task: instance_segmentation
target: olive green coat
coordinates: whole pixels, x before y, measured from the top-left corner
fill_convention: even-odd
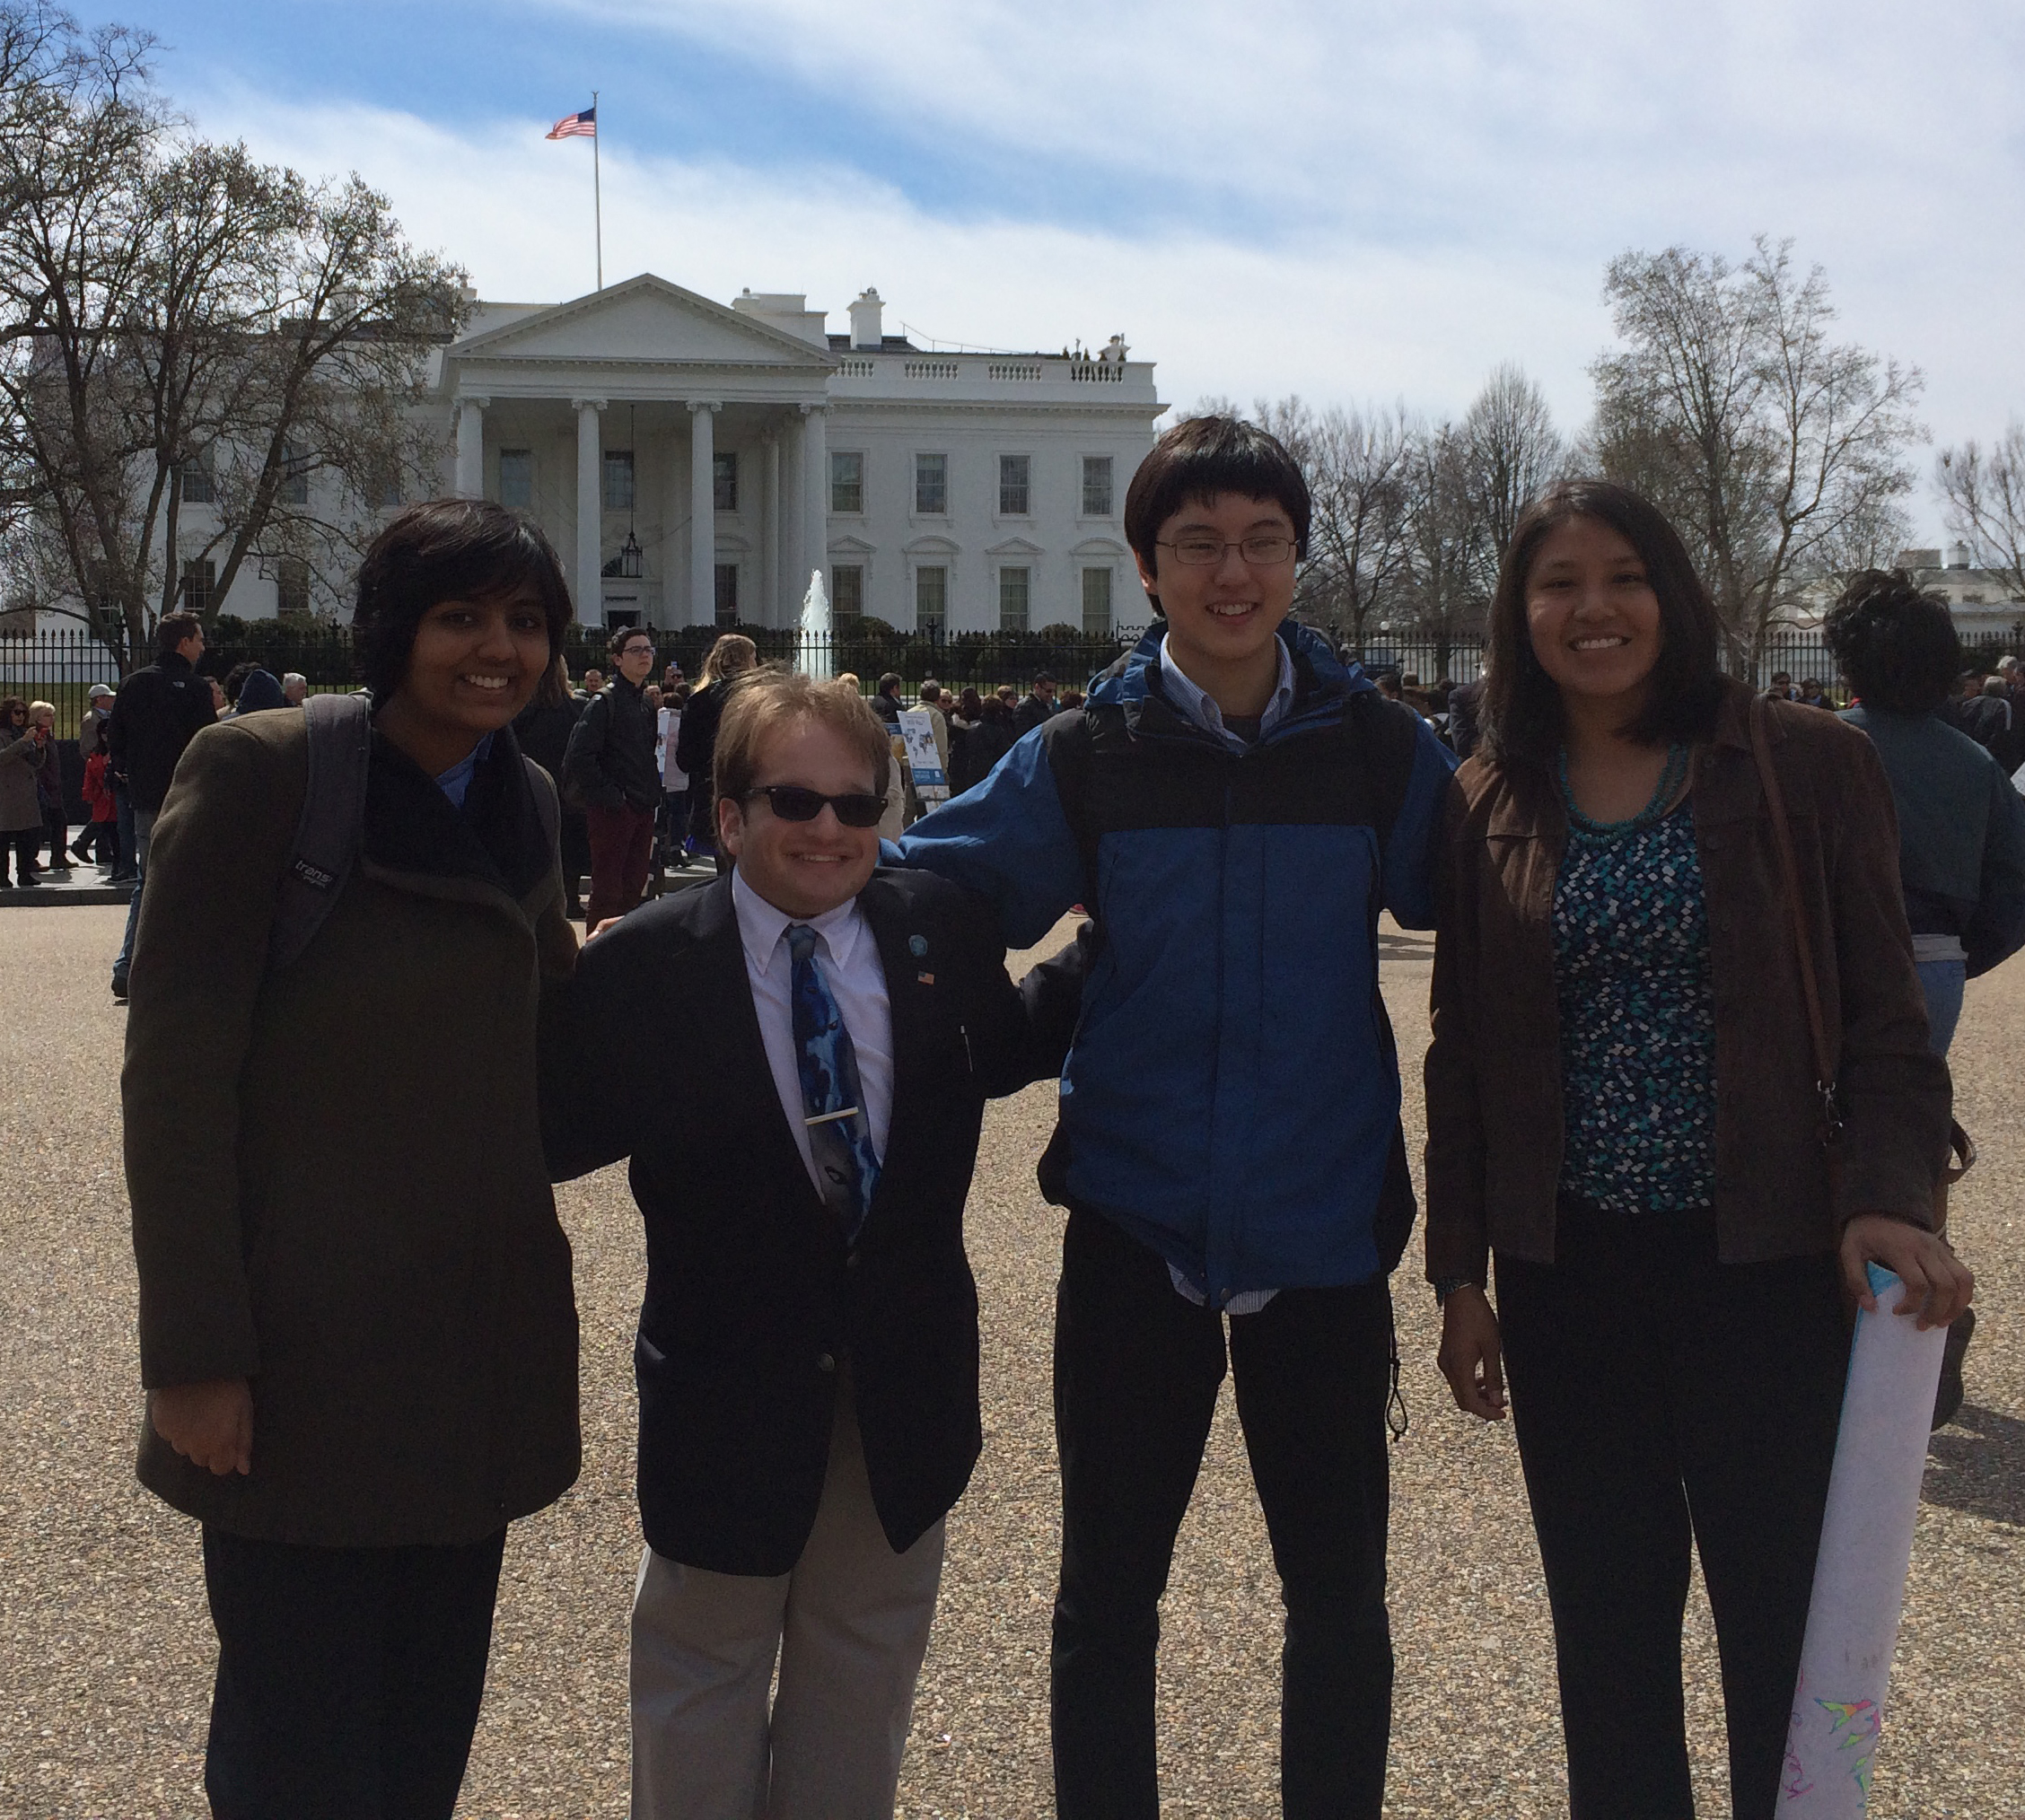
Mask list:
[[[154,832],[133,963],[124,1087],[126,1160],[137,1262],[143,1381],[149,1387],[242,1376],[251,1379],[255,1412],[251,1475],[217,1477],[176,1455],[143,1422],[140,1479],[178,1509],[244,1536],[330,1547],[471,1543],[557,1498],[578,1473],[577,1341],[569,1244],[558,1223],[540,1150],[533,1047],[543,981],[566,974],[575,952],[553,844],[541,836],[530,780],[509,733],[498,736],[462,818],[420,769],[375,735],[363,854],[308,949],[279,973],[267,969],[269,927],[307,783],[303,717],[276,712],[201,731],[183,756]]]

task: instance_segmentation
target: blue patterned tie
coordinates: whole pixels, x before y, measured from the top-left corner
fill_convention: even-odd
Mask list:
[[[823,1197],[840,1220],[848,1243],[855,1243],[881,1171],[864,1109],[855,1049],[835,999],[814,959],[816,933],[809,925],[790,924],[785,932],[793,962],[791,1002],[807,1129]]]

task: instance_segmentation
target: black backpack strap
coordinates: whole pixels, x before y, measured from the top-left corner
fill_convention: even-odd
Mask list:
[[[308,781],[289,861],[281,881],[270,937],[269,967],[276,970],[296,960],[313,939],[349,876],[357,855],[364,818],[371,734],[369,702],[362,696],[328,694],[310,696],[302,705],[308,737]]]
[[[1083,904],[1094,919],[1098,900],[1098,831],[1090,809],[1094,732],[1091,708],[1057,715],[1046,723],[1043,734],[1048,761],[1061,808],[1077,845],[1084,879]],[[1116,710],[1105,709],[1095,712],[1109,713]]]
[[[538,762],[523,754],[522,758],[545,846],[552,854],[558,850],[559,834],[559,801],[555,782]]]

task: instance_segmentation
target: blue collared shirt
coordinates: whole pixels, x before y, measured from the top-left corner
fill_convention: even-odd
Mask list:
[[[434,780],[457,809],[461,810],[478,765],[489,754],[495,736],[488,731],[465,758],[436,776]]]
[[[1163,636],[1161,647],[1162,686],[1171,704],[1197,724],[1235,750],[1243,750],[1249,742],[1226,726],[1219,704],[1182,671],[1171,655],[1170,637]],[[1294,672],[1287,643],[1275,634],[1275,643],[1278,665],[1275,688],[1260,718],[1259,733],[1262,738],[1293,709],[1295,694]]]

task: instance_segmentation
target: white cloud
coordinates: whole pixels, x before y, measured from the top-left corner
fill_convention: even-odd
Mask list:
[[[1797,257],[1827,265],[1846,336],[1924,367],[1937,441],[1990,434],[2025,407],[2021,146],[2008,122],[2025,66],[2025,12],[1992,0],[1908,12],[1889,0],[1718,0],[1695,12],[1597,0],[1425,0],[1420,4],[1126,0],[1100,13],[1070,0],[924,1],[556,0],[556,10],[631,22],[646,57],[689,39],[799,81],[812,109],[842,94],[902,138],[970,149],[1000,169],[1025,155],[1089,174],[1077,204],[1044,200],[1052,180],[928,209],[873,172],[793,158],[822,136],[781,121],[782,160],[767,171],[644,154],[625,136],[604,144],[607,275],[649,269],[722,300],[741,288],[804,290],[836,319],[863,285],[876,282],[896,316],[936,336],[983,345],[1051,346],[1124,329],[1175,403],[1211,393],[1407,401],[1432,412],[1458,412],[1492,364],[1515,357],[1540,380],[1570,424],[1587,414],[1586,363],[1609,337],[1599,293],[1603,261],[1621,248],[1683,242],[1741,257],[1754,231],[1797,236]],[[591,285],[589,145],[542,142],[547,120],[500,121],[460,134],[361,105],[280,109],[245,90],[186,97],[203,126],[317,171],[358,167],[388,192],[412,234],[468,263],[487,296],[558,300]],[[1112,198],[1153,188],[1179,204],[1152,224]]]

